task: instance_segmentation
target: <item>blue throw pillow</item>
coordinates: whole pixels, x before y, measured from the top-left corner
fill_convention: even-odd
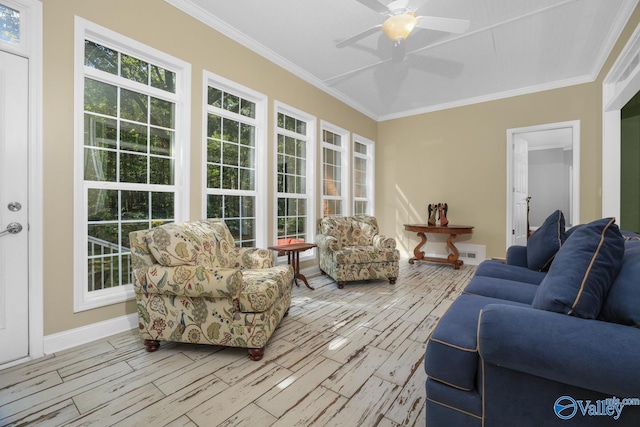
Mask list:
[[[534,308],[566,314],[589,319],[594,319],[598,316],[606,296],[621,266],[625,248],[623,238],[613,218],[605,218],[584,225],[575,231],[558,252],[553,263],[538,289],[532,304]]]
[[[605,321],[640,327],[640,244],[632,244],[626,243],[621,269],[612,285],[604,302],[599,318]],[[622,237],[626,237],[624,232]]]
[[[527,268],[538,271],[544,271],[548,269],[556,254],[564,242],[565,226],[565,220],[562,211],[557,210],[546,218],[542,226],[535,231],[529,238],[527,242]]]

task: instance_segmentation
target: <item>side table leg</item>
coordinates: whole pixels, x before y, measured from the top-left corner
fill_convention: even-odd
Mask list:
[[[314,288],[310,286],[306,278],[303,274],[300,273],[299,262],[299,256],[300,252],[296,250],[295,255],[295,277],[300,279],[305,283],[306,287],[312,290],[316,290]]]
[[[408,262],[413,265],[415,261],[423,260],[425,254],[422,250],[421,252],[420,249],[427,241],[426,233],[422,232],[418,232],[417,235],[422,239],[414,249],[413,254],[414,252],[414,257],[410,258]]]
[[[449,254],[447,258],[449,262],[453,264],[454,269],[458,269],[465,263],[461,260],[459,260],[459,252],[453,243],[453,239],[457,236],[451,233],[447,239],[447,247],[451,250],[451,254]]]

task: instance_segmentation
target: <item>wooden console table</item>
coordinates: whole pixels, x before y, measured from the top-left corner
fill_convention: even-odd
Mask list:
[[[471,234],[474,227],[462,225],[449,225],[445,226],[421,224],[404,224],[405,230],[416,232],[421,239],[420,243],[414,248],[414,256],[408,260],[411,265],[416,261],[426,261],[452,264],[455,269],[459,269],[463,265],[463,261],[459,259],[459,253],[452,240],[458,235]],[[448,234],[447,245],[451,252],[447,258],[433,257],[425,257],[425,253],[419,249],[427,242],[426,234]]]
[[[294,270],[294,281],[297,287],[298,285],[297,278],[301,279],[309,289],[314,290],[314,288],[310,286],[305,276],[300,273],[299,258],[300,253],[318,246],[315,244],[301,242],[303,243],[294,243],[267,247],[272,250],[285,252],[287,254],[288,264],[293,266]]]

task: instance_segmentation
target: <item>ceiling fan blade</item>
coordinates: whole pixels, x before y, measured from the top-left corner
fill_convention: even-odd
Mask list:
[[[336,43],[336,47],[341,48],[353,43],[361,39],[379,31],[382,26],[382,24],[375,26],[357,34],[348,38],[343,40]]]
[[[470,21],[461,19],[447,18],[426,16],[418,17],[417,27],[427,29],[459,34],[466,32],[470,26]]]
[[[371,9],[379,13],[384,14],[388,13],[390,11],[389,10],[386,5],[385,5],[381,3],[377,0],[357,0],[358,2]]]

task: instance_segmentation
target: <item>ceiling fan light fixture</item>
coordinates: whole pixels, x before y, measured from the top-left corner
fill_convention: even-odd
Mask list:
[[[396,41],[399,39],[403,40],[407,38],[416,25],[418,21],[413,12],[408,12],[391,16],[385,20],[382,26],[382,30],[392,41]]]

